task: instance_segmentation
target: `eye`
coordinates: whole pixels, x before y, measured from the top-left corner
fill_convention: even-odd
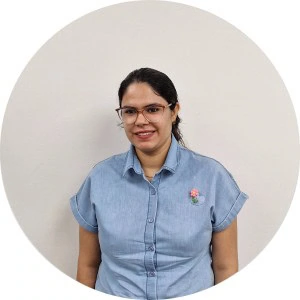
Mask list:
[[[123,110],[122,108],[122,113],[128,115],[132,115],[136,114],[136,110],[132,108],[124,108]]]
[[[147,113],[149,113],[153,114],[159,112],[161,109],[161,107],[157,106],[150,106],[152,107],[148,107],[146,110]]]

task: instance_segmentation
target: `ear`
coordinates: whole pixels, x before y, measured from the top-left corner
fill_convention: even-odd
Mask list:
[[[175,122],[177,116],[180,109],[180,104],[177,102],[175,106],[174,110],[171,111],[172,117],[172,123]]]

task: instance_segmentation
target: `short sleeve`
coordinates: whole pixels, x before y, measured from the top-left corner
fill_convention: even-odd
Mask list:
[[[91,232],[98,233],[98,228],[95,209],[95,205],[92,203],[91,190],[91,178],[87,177],[81,186],[79,190],[70,200],[70,205],[74,216],[80,226]]]
[[[216,174],[214,202],[211,216],[212,222],[212,227],[213,231],[217,232],[226,229],[232,222],[236,217],[243,206],[246,200],[249,198],[247,194],[243,193],[239,188],[231,173],[221,165]]]

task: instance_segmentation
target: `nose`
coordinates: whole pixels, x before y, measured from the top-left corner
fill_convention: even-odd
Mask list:
[[[138,125],[149,124],[149,122],[145,117],[142,111],[138,111],[137,113],[137,117],[135,123],[135,125]]]

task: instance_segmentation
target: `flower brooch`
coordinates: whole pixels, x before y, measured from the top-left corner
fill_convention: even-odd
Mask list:
[[[190,191],[191,203],[195,205],[199,205],[199,202],[201,205],[204,201],[204,196],[199,196],[200,193],[199,192],[197,189],[194,188]]]

